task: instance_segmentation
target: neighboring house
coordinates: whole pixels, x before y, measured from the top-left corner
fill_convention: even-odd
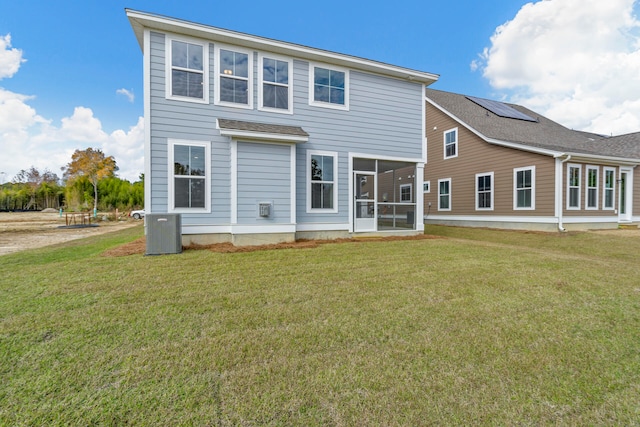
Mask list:
[[[145,206],[147,213],[181,213],[182,243],[210,243],[227,241],[242,244],[289,241],[299,238],[326,238],[378,232],[419,233],[424,231],[422,198],[414,196],[422,184],[426,154],[424,89],[438,79],[437,75],[365,59],[128,9],[126,12],[144,55],[145,126]]]
[[[427,160],[423,189],[425,205],[425,222],[454,225],[550,230],[614,228],[620,224],[640,222],[640,167],[640,133],[608,138],[600,135],[571,130],[521,106],[482,99],[426,88]]]

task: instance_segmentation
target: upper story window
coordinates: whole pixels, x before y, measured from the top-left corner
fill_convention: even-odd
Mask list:
[[[454,128],[444,132],[444,158],[452,158],[458,156],[458,129]]]
[[[596,166],[587,166],[586,171],[587,171],[586,188],[586,209],[598,209],[599,178],[599,168]]]
[[[293,109],[293,105],[292,77],[292,60],[269,55],[269,56],[259,55],[259,74],[258,95],[259,109],[279,112],[292,113]]]
[[[309,79],[310,85],[309,103],[311,105],[348,110],[349,106],[349,73],[347,69],[310,64],[310,75]]]
[[[493,210],[493,171],[492,173],[476,174],[476,210]]]
[[[613,168],[605,167],[604,170],[603,204],[603,209],[614,209],[615,191],[615,174],[616,170]]]
[[[580,209],[580,205],[581,201],[580,199],[581,179],[581,165],[572,164],[568,164],[567,169],[567,209]]]
[[[518,168],[514,169],[514,210],[531,210],[535,209],[535,166],[529,166],[531,167]]]
[[[216,46],[216,50],[216,80],[217,84],[216,91],[216,104],[222,104],[246,108],[252,108],[253,104],[253,86],[252,82],[253,66],[253,52]]]
[[[186,100],[200,102],[208,102],[208,54],[207,45],[183,40],[167,39],[167,98]]]
[[[202,141],[169,140],[169,212],[208,212],[210,208],[210,143]]]

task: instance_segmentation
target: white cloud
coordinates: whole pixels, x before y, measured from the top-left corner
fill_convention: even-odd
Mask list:
[[[0,36],[0,80],[12,77],[18,70],[22,62],[27,61],[22,58],[22,51],[15,48],[11,48],[11,38],[10,33],[4,36]]]
[[[529,107],[571,128],[615,135],[640,130],[640,23],[634,15],[634,0],[543,0],[524,5],[513,19],[497,28],[491,39],[491,46],[486,48],[478,60],[471,62],[471,70],[481,69],[493,88],[509,100]]]
[[[122,88],[117,90],[116,89],[116,93],[120,95],[124,95],[128,100],[131,103],[133,103],[135,99],[135,97],[132,90],[130,91],[126,89]]]
[[[85,149],[89,147],[101,149],[107,155],[114,156],[119,167],[118,176],[134,182],[144,170],[143,152],[144,138],[144,122],[142,118],[127,131],[117,130],[109,134],[102,129],[101,123],[94,115],[90,108],[76,107],[72,115],[62,119],[58,125],[38,115],[27,103],[31,97],[7,91],[0,87],[0,152],[0,172],[5,172],[5,181],[9,181],[21,170],[34,166],[42,171],[47,169],[61,176],[61,168],[71,160],[71,156],[76,149]]]

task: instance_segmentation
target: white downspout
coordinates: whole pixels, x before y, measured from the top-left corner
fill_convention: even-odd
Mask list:
[[[553,157],[556,157],[556,212],[558,220],[558,231],[565,232],[566,230],[563,225],[563,206],[562,201],[563,185],[563,169],[562,165],[571,159],[572,155],[566,155],[565,153]],[[566,156],[566,158],[562,160],[558,163],[559,157]],[[559,182],[559,188],[557,187]]]

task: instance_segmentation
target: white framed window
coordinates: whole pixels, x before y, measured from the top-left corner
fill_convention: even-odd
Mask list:
[[[423,184],[423,193],[430,193],[430,181],[424,181]]]
[[[206,141],[172,140],[171,138],[168,142],[168,186],[169,212],[181,212],[185,213],[200,212],[210,212],[211,201],[210,196],[211,183],[210,160],[211,150],[210,143]]]
[[[453,158],[458,156],[458,127],[443,132],[444,146],[444,157],[445,159],[449,158]]]
[[[451,211],[451,185],[452,179],[450,178],[438,180],[438,211]]]
[[[166,56],[166,98],[194,102],[209,103],[208,66],[208,44],[189,39],[181,39],[167,37],[165,46]]]
[[[349,110],[349,70],[340,67],[310,63],[309,66],[309,105],[345,110]]]
[[[603,186],[603,209],[608,210],[613,210],[615,206],[615,199],[616,169],[609,167],[604,167],[603,170],[604,177]]]
[[[535,210],[535,166],[527,166],[529,167],[517,168],[514,169],[514,193],[513,197],[514,203],[513,210]]]
[[[336,152],[332,152],[309,150],[307,154],[307,212],[313,212],[334,213],[338,212],[337,201],[338,190],[337,175],[337,160],[338,156]]]
[[[235,47],[227,47],[223,45],[216,45],[215,52],[216,61],[215,63],[216,77],[215,104],[246,108],[253,108],[253,52]]]
[[[286,58],[273,55],[264,55],[260,53],[258,57],[258,109],[268,111],[288,113],[293,113],[293,62],[290,58]]]
[[[484,173],[476,174],[475,178],[476,188],[476,210],[493,210],[494,202],[494,193],[493,189],[494,181],[494,172]]]
[[[412,184],[401,184],[399,190],[400,188],[400,201],[403,202],[412,202]]]
[[[585,196],[586,202],[585,209],[590,210],[594,210],[598,209],[599,185],[599,167],[597,166],[588,165],[586,168],[586,175]]]
[[[581,205],[581,172],[582,168],[581,165],[575,164],[567,164],[567,193],[566,208],[569,210],[579,210]]]

